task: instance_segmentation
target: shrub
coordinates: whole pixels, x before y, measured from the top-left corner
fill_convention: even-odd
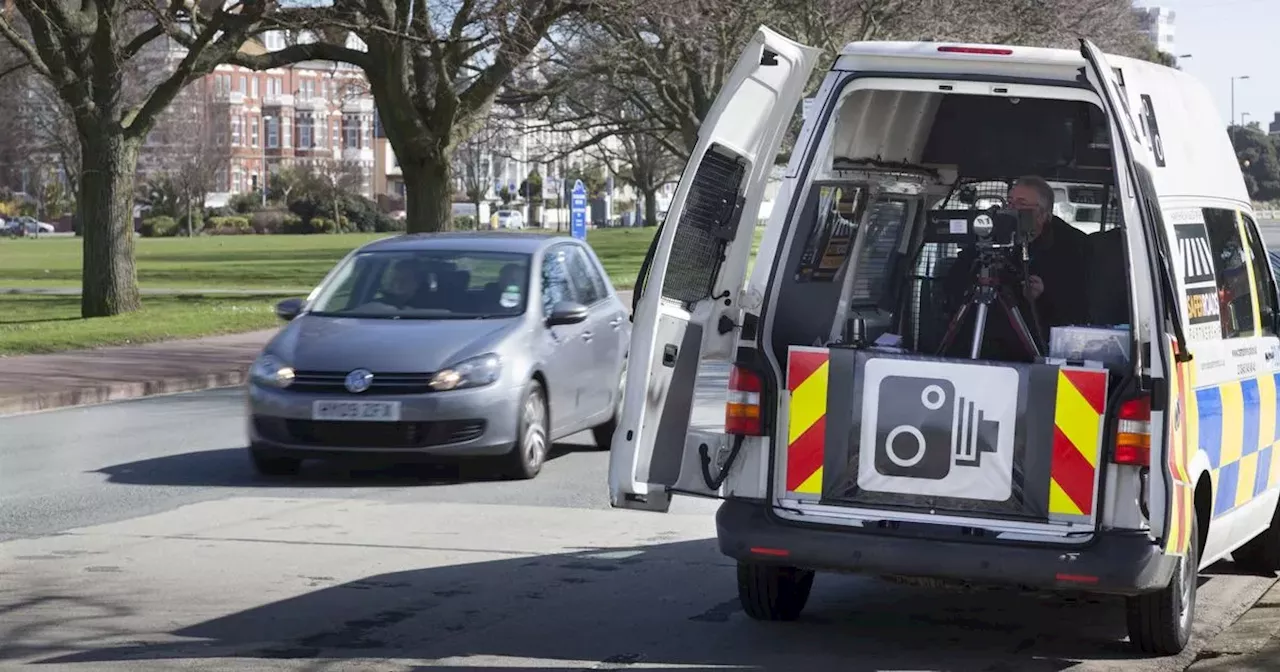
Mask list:
[[[374,232],[381,233],[385,233],[402,232],[406,231],[407,225],[405,220],[393,218],[385,214],[379,214]]]
[[[465,216],[455,217],[453,221],[455,231],[456,230],[472,230],[476,229],[476,220],[473,216],[463,215]]]
[[[192,220],[192,225],[188,229],[188,218],[185,214],[178,218],[177,223],[178,232],[173,235],[186,235],[189,230],[195,235],[199,235],[203,230],[205,219],[200,212],[196,211]]]
[[[334,233],[337,229],[337,225],[333,220],[323,217],[313,217],[308,222],[310,230],[308,233]]]
[[[178,224],[172,217],[166,216],[156,216],[143,219],[140,226],[140,234],[144,237],[171,237],[177,235],[179,230]]]
[[[214,235],[242,235],[254,233],[254,229],[247,217],[215,217],[210,219],[207,228],[208,232]]]
[[[256,212],[249,219],[253,232],[260,234],[274,234],[285,233],[284,228],[286,220],[290,217],[298,217],[284,210],[273,209]]]
[[[284,234],[304,234],[311,233],[308,223],[303,218],[296,214],[292,213],[288,213],[284,217],[281,225],[280,232]]]
[[[253,193],[245,193],[232,196],[227,205],[227,209],[231,210],[236,214],[249,214],[261,209],[261,192],[255,192]]]

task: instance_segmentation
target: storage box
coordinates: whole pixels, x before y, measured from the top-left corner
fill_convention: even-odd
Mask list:
[[[1123,367],[1128,366],[1131,343],[1129,327],[1125,325],[1110,327],[1093,327],[1079,326],[1051,327],[1048,358],[1065,360],[1071,362],[1097,361],[1108,367]]]

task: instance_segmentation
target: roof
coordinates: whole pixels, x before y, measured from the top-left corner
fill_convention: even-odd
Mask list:
[[[554,240],[575,240],[567,235],[548,233],[489,232],[447,232],[440,233],[406,234],[377,240],[362,246],[361,251],[416,250],[456,250],[533,253]]]

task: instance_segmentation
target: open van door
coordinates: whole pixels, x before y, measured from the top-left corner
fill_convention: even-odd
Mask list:
[[[622,415],[612,444],[610,463],[610,497],[614,507],[667,511],[670,501],[669,489],[679,480],[700,359],[705,355],[729,356],[736,338],[737,306],[753,242],[758,210],[786,128],[794,115],[820,51],[792,41],[762,25],[739,58],[701,126],[698,141],[680,181],[656,244],[646,284],[636,305]]]
[[[1152,177],[1153,147],[1142,146],[1143,138],[1154,144],[1149,131],[1139,128],[1115,72],[1099,49],[1087,40],[1081,40],[1081,51],[1088,64],[1084,70],[1089,82],[1102,98],[1111,121],[1116,180],[1129,250],[1149,250],[1148,256],[1157,261],[1151,276],[1137,278],[1138,291],[1156,300],[1162,294],[1168,302],[1181,296],[1172,273],[1174,266],[1159,203],[1155,202],[1155,189]],[[1193,497],[1192,484],[1181,482],[1181,474],[1185,474],[1185,455],[1168,448],[1167,434],[1162,430],[1161,436],[1150,436],[1151,493],[1148,500],[1151,527],[1166,543],[1166,551],[1177,556],[1185,552],[1187,523],[1172,513],[1190,508]],[[1151,344],[1150,348],[1139,347],[1138,352],[1147,352],[1146,361],[1140,361],[1150,380],[1168,379],[1170,372],[1190,357],[1179,311],[1163,306],[1160,313],[1147,316],[1145,329],[1140,323],[1135,331],[1140,341]],[[1179,391],[1175,380],[1173,385],[1153,385],[1153,389],[1165,391],[1167,398],[1151,401],[1151,426],[1164,428],[1161,409],[1177,409]],[[1175,316],[1166,322],[1172,329],[1172,348],[1167,337],[1150,332],[1165,322],[1165,315]],[[1140,302],[1134,305],[1157,306],[1157,300]]]

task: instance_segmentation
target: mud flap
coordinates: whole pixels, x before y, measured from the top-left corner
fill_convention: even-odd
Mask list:
[[[1107,381],[1106,369],[1059,365],[970,361],[874,351],[835,348],[826,351],[826,390],[820,503],[1038,522],[1092,523],[1095,515]],[[791,356],[814,357],[813,348],[806,348]]]

